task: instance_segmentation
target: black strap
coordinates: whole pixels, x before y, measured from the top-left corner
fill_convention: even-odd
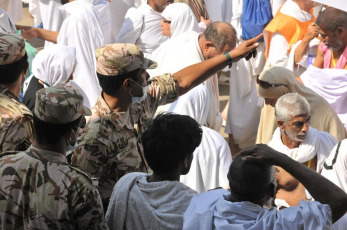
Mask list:
[[[327,165],[325,161],[324,163],[324,167],[326,170],[330,170],[333,169],[333,165],[337,162],[336,161],[339,151],[340,146],[341,144],[341,140],[338,144],[338,146],[337,146],[334,158],[332,162],[332,165],[330,166]]]

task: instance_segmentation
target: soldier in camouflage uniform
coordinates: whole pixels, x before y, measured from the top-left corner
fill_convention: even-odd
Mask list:
[[[37,91],[34,119],[34,135],[33,144],[24,152],[5,152],[0,159],[0,229],[102,229],[108,229],[104,217],[103,207],[99,193],[88,175],[67,163],[65,155],[67,146],[76,143],[75,133],[83,115],[91,115],[90,110],[83,107],[83,98],[80,92],[74,89],[66,87],[51,87]]]
[[[87,124],[78,139],[78,147],[73,153],[72,162],[93,177],[97,178],[100,193],[106,210],[114,185],[125,174],[136,171],[145,172],[149,170],[143,154],[143,149],[140,137],[150,123],[158,106],[167,103],[173,102],[178,97],[205,80],[214,73],[222,69],[229,62],[224,54],[208,61],[184,69],[174,74],[165,74],[153,78],[148,82],[149,76],[145,69],[156,68],[156,63],[144,57],[142,52],[138,46],[131,44],[110,44],[96,50],[97,74],[102,91],[101,95],[92,110],[92,114],[87,120]],[[243,56],[247,55],[256,47],[254,39],[230,52],[236,62]]]
[[[23,104],[18,99],[21,87],[25,77],[28,66],[27,57],[24,40],[21,36],[13,33],[0,33],[0,152],[13,150],[18,151],[26,150],[30,145],[30,140],[32,136],[32,115],[29,109]]]

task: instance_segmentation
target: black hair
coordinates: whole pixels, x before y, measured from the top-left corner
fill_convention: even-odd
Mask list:
[[[35,140],[39,142],[41,144],[51,145],[56,143],[65,133],[71,129],[75,130],[76,131],[78,127],[83,116],[80,117],[74,121],[71,122],[66,124],[54,124],[43,121],[40,119],[34,114],[33,116],[34,126],[34,134]]]
[[[242,157],[250,155],[253,153],[242,153],[242,152],[233,159],[229,169],[228,176],[229,184],[231,192],[231,201],[234,202],[249,201],[253,203],[262,205],[265,204],[269,189],[271,177],[272,170],[272,166],[267,165],[254,162],[246,162],[242,161]]]
[[[237,38],[236,35],[236,31],[230,23],[222,22],[212,22],[206,29],[203,34],[204,34],[205,38],[207,41],[211,41],[218,52],[222,52],[222,50],[228,45],[232,50],[236,45]],[[227,25],[228,29],[225,29]]]
[[[148,128],[142,135],[142,140],[145,157],[151,169],[156,173],[160,175],[166,174],[175,171],[188,155],[193,154],[195,148],[199,146],[202,138],[202,130],[199,124],[192,118],[186,115],[170,114],[159,114]]]
[[[144,69],[136,69],[136,70],[123,74],[113,76],[109,76],[103,75],[97,72],[97,76],[99,81],[99,83],[103,91],[107,94],[112,96],[116,95],[116,94],[121,87],[125,79],[129,78],[135,80],[133,81],[137,81],[138,79],[139,73],[140,71],[144,71]]]
[[[20,60],[19,60],[10,64],[0,65],[0,71],[1,75],[0,80],[0,84],[10,84],[16,82],[25,68],[28,62],[27,59],[28,57],[26,53],[25,54]]]
[[[342,27],[346,29],[347,29],[347,12],[334,8],[330,7],[328,7],[328,8],[321,12],[320,13],[317,18],[316,22],[318,26],[324,25],[324,27],[326,30],[334,32],[337,28],[338,27]]]

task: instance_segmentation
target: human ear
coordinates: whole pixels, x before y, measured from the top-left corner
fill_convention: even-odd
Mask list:
[[[284,129],[285,124],[284,123],[282,120],[278,120],[277,122],[278,126],[280,129]]]

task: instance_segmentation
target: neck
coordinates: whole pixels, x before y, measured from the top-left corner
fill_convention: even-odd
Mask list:
[[[153,173],[148,180],[148,182],[152,182],[167,181],[179,181],[180,177],[180,172],[179,174],[178,169],[176,172],[167,174],[166,175],[164,174],[160,175],[154,172]]]
[[[3,84],[3,86],[4,86],[16,96],[19,97],[20,93],[21,86],[19,78],[16,82],[8,84]]]
[[[286,134],[282,134],[281,137],[281,139],[284,145],[286,145],[289,149],[298,148],[301,143],[302,142],[295,141],[289,138]]]
[[[124,112],[128,111],[129,107],[130,107],[131,103],[128,98],[125,98],[124,93],[128,93],[127,92],[121,93],[117,93],[117,95],[116,96],[112,96],[107,94],[104,92],[102,92],[102,95],[105,101],[111,110],[115,111],[116,112]],[[118,95],[120,96],[117,96]]]
[[[62,137],[54,144],[50,145],[42,144],[37,141],[34,138],[31,144],[37,148],[48,151],[52,151],[60,153],[65,156],[66,154],[66,140]]]
[[[296,1],[294,0],[295,3],[303,10],[307,12],[311,12],[310,11],[313,7],[312,3],[311,3],[308,1],[296,0]]]

